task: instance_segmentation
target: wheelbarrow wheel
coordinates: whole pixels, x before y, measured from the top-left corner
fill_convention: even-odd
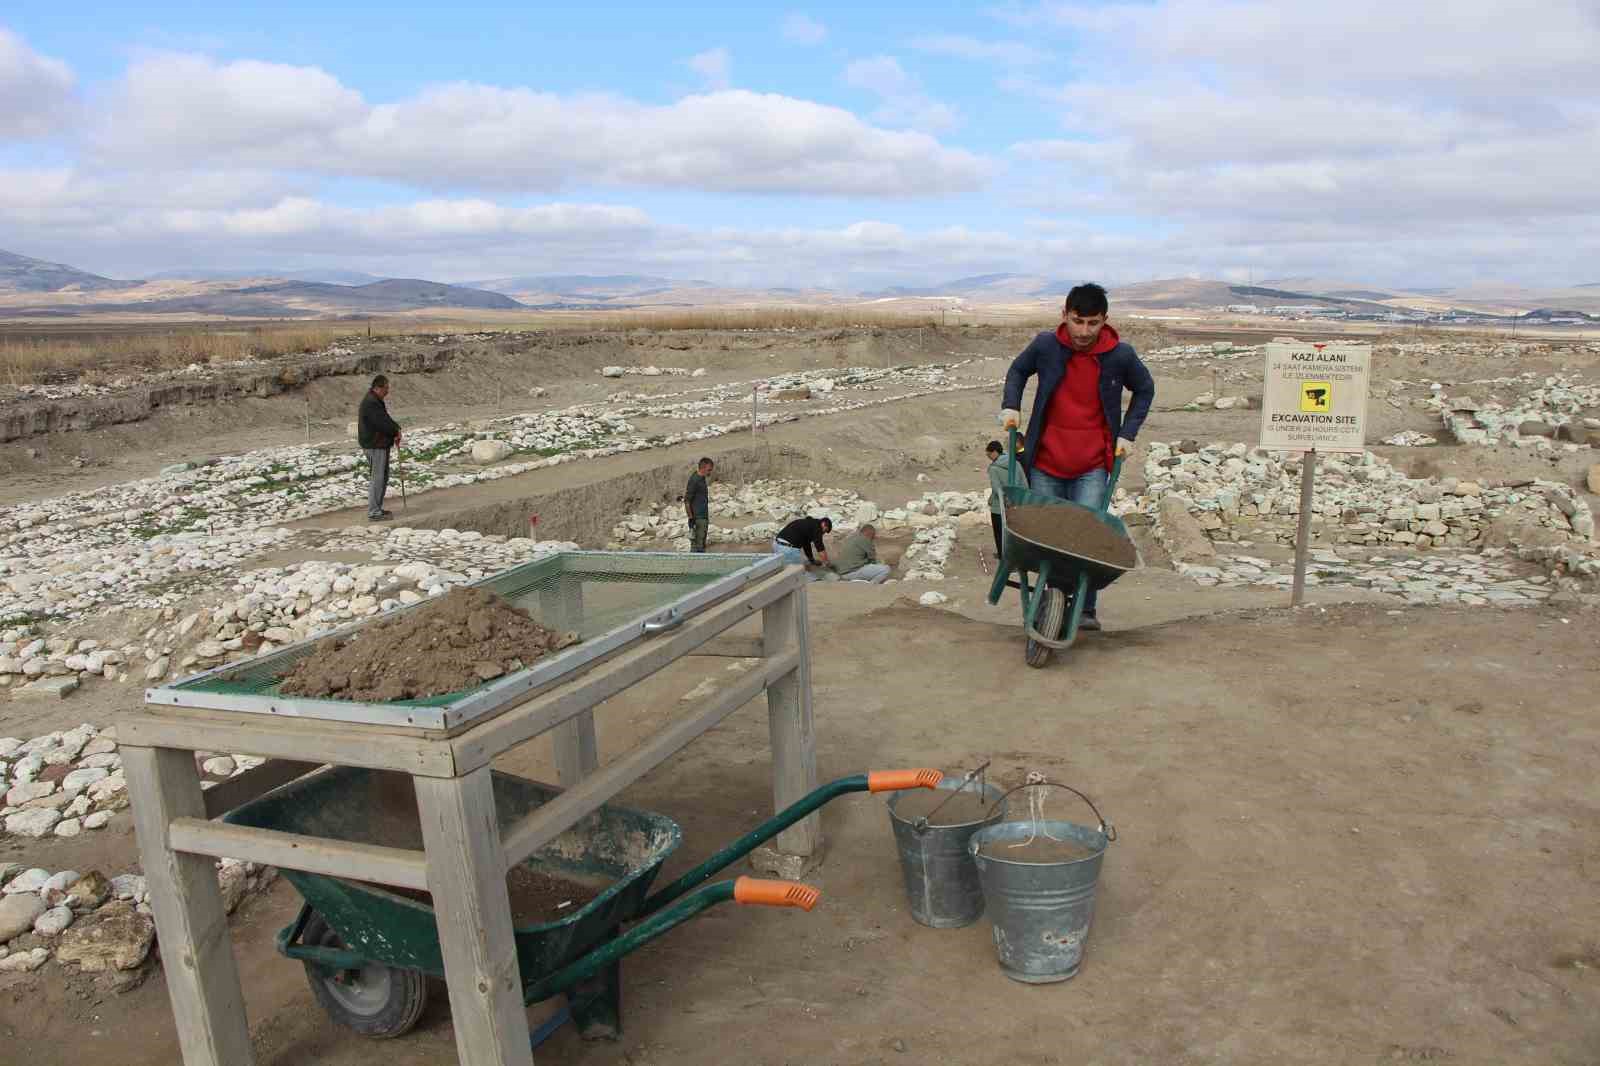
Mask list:
[[[1037,632],[1048,639],[1059,639],[1066,615],[1067,596],[1061,589],[1047,588],[1040,592],[1041,599],[1036,612],[1034,627]],[[1052,656],[1052,649],[1029,638],[1026,643],[1025,660],[1028,667],[1041,668],[1048,664]]]
[[[427,999],[426,978],[422,972],[391,967],[381,963],[369,962],[359,970],[335,970],[309,960],[303,963],[313,996],[334,1021],[364,1036],[380,1039],[398,1037],[413,1028],[422,1014]],[[320,915],[313,913],[306,924],[302,939],[307,945],[344,948],[342,940]]]

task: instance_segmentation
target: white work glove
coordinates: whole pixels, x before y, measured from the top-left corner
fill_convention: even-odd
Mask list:
[[[999,419],[1002,428],[1020,427],[1020,411],[1015,409],[1004,409],[1000,412]]]
[[[1115,443],[1115,456],[1119,458],[1127,456],[1131,450],[1131,442],[1122,438],[1118,438]]]

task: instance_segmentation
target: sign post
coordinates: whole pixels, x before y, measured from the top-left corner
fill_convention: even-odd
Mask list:
[[[1291,604],[1296,607],[1303,601],[1314,496],[1314,481],[1318,453],[1365,452],[1365,424],[1371,357],[1371,344],[1324,344],[1282,341],[1267,345],[1260,444],[1261,448],[1301,453],[1301,487]]]

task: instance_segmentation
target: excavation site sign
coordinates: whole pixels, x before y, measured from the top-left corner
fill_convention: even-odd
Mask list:
[[[1260,447],[1286,451],[1363,452],[1371,352],[1371,344],[1325,344],[1275,341],[1267,346],[1263,398],[1263,413]]]

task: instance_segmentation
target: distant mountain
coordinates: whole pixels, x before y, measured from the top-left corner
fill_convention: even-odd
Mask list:
[[[865,297],[882,299],[897,298],[957,297],[965,299],[1024,299],[1055,292],[1057,284],[1042,276],[1011,273],[994,273],[953,279],[936,285],[920,286],[895,286],[872,292],[862,293]]]
[[[52,292],[75,291],[88,292],[105,291],[137,287],[141,282],[119,281],[92,274],[67,265],[50,262],[0,250],[0,292]]]
[[[1600,321],[1600,316],[1594,315],[1572,309],[1540,308],[1525,313],[1519,316],[1522,320],[1529,321],[1576,320],[1584,322],[1593,322]]]
[[[335,269],[292,271],[270,268],[226,269],[187,268],[168,270],[149,275],[150,280],[224,281],[237,280],[270,279],[353,286],[365,285],[385,279],[362,272]]]
[[[341,310],[368,311],[405,311],[444,307],[489,310],[513,310],[525,306],[504,294],[416,279],[388,279],[360,286],[305,282],[277,282],[234,290],[240,297],[262,296],[288,302],[332,305]]]
[[[697,280],[680,280],[656,276],[640,275],[544,275],[540,276],[519,276],[461,283],[476,289],[516,296],[525,304],[541,306],[613,302],[619,299],[651,296],[687,289],[711,289],[717,287],[708,282]]]

